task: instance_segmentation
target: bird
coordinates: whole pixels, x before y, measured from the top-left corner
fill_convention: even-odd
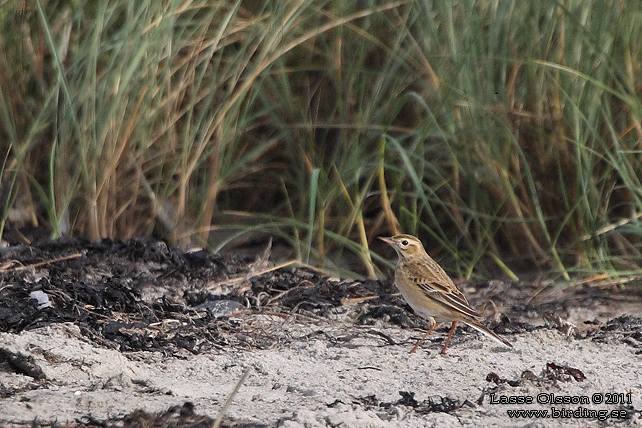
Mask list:
[[[506,346],[512,347],[511,343],[497,335],[481,323],[481,314],[470,305],[466,297],[455,285],[452,280],[436,261],[428,255],[419,239],[411,235],[401,234],[390,237],[380,237],[379,239],[391,245],[396,251],[398,255],[398,260],[395,271],[394,283],[401,293],[405,300],[416,313],[430,322],[430,327],[422,338],[415,345],[409,353],[414,353],[421,344],[434,329],[438,322],[452,322],[451,328],[441,353],[446,355],[446,350],[453,334],[458,324],[463,323]]]

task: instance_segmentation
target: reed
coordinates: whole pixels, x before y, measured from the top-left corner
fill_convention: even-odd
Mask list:
[[[220,246],[260,232],[280,237],[301,261],[376,276],[381,263],[370,247],[374,237],[400,230],[421,236],[430,253],[462,277],[517,276],[525,269],[542,269],[565,279],[607,271],[610,277],[640,273],[642,197],[642,100],[642,6],[639,1],[549,0],[534,2],[499,0],[352,2],[298,0],[286,2],[199,1],[195,0],[62,2],[11,0],[0,6],[0,123],[3,181],[1,229],[28,224],[47,225],[54,237],[70,233],[96,239],[157,233],[180,245]]]

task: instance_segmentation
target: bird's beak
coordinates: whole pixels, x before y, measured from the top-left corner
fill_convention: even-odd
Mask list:
[[[391,245],[392,245],[394,241],[389,237],[381,237],[377,238],[379,239]]]

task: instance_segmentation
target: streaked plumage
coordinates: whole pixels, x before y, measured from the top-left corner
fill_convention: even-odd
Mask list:
[[[456,326],[460,322],[466,324],[504,345],[513,347],[508,341],[500,337],[480,323],[481,315],[470,306],[466,297],[455,285],[451,279],[446,273],[426,252],[420,240],[410,235],[403,234],[387,238],[379,238],[395,249],[399,257],[398,263],[395,271],[395,283],[404,298],[416,313],[430,322],[429,330],[410,352],[414,352],[428,335],[432,332],[438,322],[452,322],[452,326],[445,344],[441,352],[444,355]]]

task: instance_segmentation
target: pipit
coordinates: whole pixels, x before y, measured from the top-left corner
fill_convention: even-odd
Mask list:
[[[380,239],[389,244],[395,249],[399,257],[395,272],[395,284],[406,301],[418,315],[428,320],[430,324],[428,331],[416,344],[409,353],[414,353],[420,345],[433,330],[438,322],[453,322],[441,354],[445,354],[452,336],[459,322],[466,324],[502,344],[512,347],[510,343],[496,334],[480,323],[481,315],[471,307],[465,296],[455,285],[451,279],[446,273],[426,252],[420,240],[413,236],[405,234]]]

